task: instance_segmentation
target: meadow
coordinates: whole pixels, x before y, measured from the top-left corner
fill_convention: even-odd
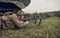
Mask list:
[[[21,29],[9,30],[0,30],[0,38],[60,38],[60,33],[59,35],[60,31],[60,17],[50,17],[52,18],[44,19],[43,19],[40,25],[38,25],[39,19],[35,25],[34,21],[30,21],[29,25],[28,25],[25,27]]]

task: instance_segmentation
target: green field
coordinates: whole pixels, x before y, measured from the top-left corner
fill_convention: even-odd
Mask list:
[[[43,19],[40,25],[37,25],[39,21],[38,21],[36,25],[35,23],[31,21],[30,24],[25,27],[21,29],[15,30],[0,30],[0,38],[60,38],[59,34],[60,36],[59,32],[60,34],[60,18],[56,17],[50,17],[52,18],[44,19]]]

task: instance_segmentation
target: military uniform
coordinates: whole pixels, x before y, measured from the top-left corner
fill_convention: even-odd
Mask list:
[[[20,16],[21,17],[21,15],[24,15],[22,10],[20,10],[20,11],[16,13],[11,15],[1,16],[0,25],[1,23],[0,27],[4,28],[4,29],[8,28],[7,29],[13,28],[17,28],[15,27],[20,28],[25,26],[30,23],[28,22],[30,21],[25,21],[25,22],[21,20]],[[22,17],[23,19],[24,17],[25,16]]]
[[[13,14],[9,16],[9,20],[10,18],[14,23],[16,25],[20,28],[26,26],[29,22],[28,21],[24,22],[21,20],[19,20],[16,14]]]

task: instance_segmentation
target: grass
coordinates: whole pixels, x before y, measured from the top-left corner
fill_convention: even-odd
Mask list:
[[[59,32],[60,34],[60,18],[56,17],[51,17],[53,18],[50,18],[42,20],[42,23],[39,25],[37,25],[39,23],[37,23],[36,26],[34,22],[30,22],[30,24],[25,27],[25,28],[17,30],[0,30],[0,38],[57,38],[57,35],[60,35]],[[38,22],[39,22],[39,21],[38,20]]]

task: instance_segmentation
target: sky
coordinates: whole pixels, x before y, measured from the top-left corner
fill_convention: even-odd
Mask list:
[[[28,13],[41,12],[45,12],[56,11],[60,11],[60,0],[31,0],[31,2],[27,7],[23,9],[23,11]]]

